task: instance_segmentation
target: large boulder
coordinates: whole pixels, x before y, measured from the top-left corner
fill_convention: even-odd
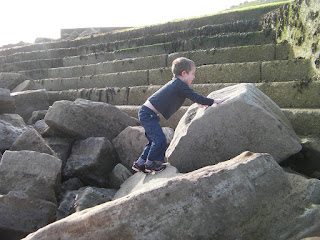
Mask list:
[[[120,162],[127,168],[131,170],[132,165],[134,161],[138,159],[142,153],[148,141],[145,136],[145,132],[143,126],[135,126],[133,127],[129,126],[120,133],[112,142],[119,156]],[[173,137],[174,131],[172,128],[167,127],[163,127],[162,129],[166,137],[168,145],[169,145]]]
[[[15,92],[10,95],[15,99],[16,113],[20,115],[24,120],[26,123],[31,117],[33,112],[39,110],[47,110],[49,107],[49,99],[48,94],[45,90],[42,89],[38,90],[32,90],[21,92]]]
[[[0,194],[7,194],[11,191],[20,191],[24,192],[29,196],[33,198],[41,199],[55,203],[56,203],[56,193],[60,187],[61,165],[61,160],[53,156],[47,154],[23,150],[25,151],[6,151],[3,155],[0,166]]]
[[[10,96],[10,90],[6,89],[0,88],[0,114],[7,113],[15,113],[15,104],[14,100],[12,96]]]
[[[110,174],[109,173],[110,186],[115,189],[119,189],[122,183],[123,184],[130,176],[131,178],[132,174],[125,166],[120,163],[118,163],[114,168]]]
[[[23,132],[27,130],[27,127],[24,121],[19,115],[15,114],[0,114],[0,152],[2,152],[10,148],[15,141]]]
[[[112,189],[108,189],[92,187],[84,187],[77,190],[68,192],[62,200],[58,209],[57,210],[57,219],[63,218],[75,212],[78,212],[112,200],[117,190]]]
[[[108,173],[110,173],[114,167],[118,162],[118,157],[111,142],[107,138],[101,137],[92,137],[84,140],[79,140],[74,143],[70,157],[68,158],[65,166],[63,170],[63,175],[69,178],[76,177],[80,179],[84,184],[102,187],[107,187],[109,184]]]
[[[57,207],[54,203],[40,199],[34,198],[31,197],[24,192],[20,191],[11,191],[5,195],[0,195],[0,210],[1,214],[0,223],[0,233],[1,239],[15,239],[20,239],[30,233],[35,231],[40,228],[45,226],[54,221],[56,217],[56,211]],[[6,237],[2,236],[6,233]],[[20,236],[19,238],[16,236]]]
[[[25,238],[27,240],[50,239],[105,239],[106,235],[110,239],[227,239],[295,239],[300,239],[309,231],[319,225],[319,197],[320,181],[303,179],[304,184],[296,184],[297,178],[292,179],[269,154],[258,154],[246,152],[233,159],[212,166],[208,166],[190,173],[175,177],[163,182],[157,186],[151,187],[145,192],[133,192],[125,197],[95,207],[70,216],[47,226]],[[145,177],[156,177],[160,175],[156,174]]]
[[[217,105],[213,105],[205,110],[204,108],[200,108],[195,104],[191,105],[180,121],[175,131],[174,137],[166,152],[169,162],[176,167],[181,172],[188,172],[209,165],[224,161],[236,156],[244,151],[267,153],[271,154],[277,162],[281,162],[290,156],[300,151],[301,147],[300,141],[281,109],[267,96],[252,84],[240,84],[229,87],[211,93],[208,97],[215,99],[215,98],[230,97],[227,101]]]
[[[110,140],[114,139],[118,134],[128,126],[132,126],[139,125],[139,121],[136,119],[129,116],[117,108],[109,104],[100,102],[94,102],[82,99],[78,99],[73,102],[64,100],[55,102],[49,110],[45,117],[46,122],[53,130],[57,130],[72,138],[79,139],[84,139],[90,137],[106,137]]]
[[[12,90],[26,79],[26,75],[25,77],[23,74],[7,72],[0,72],[0,88],[4,88],[8,89],[12,91]]]
[[[25,131],[15,140],[15,141],[10,149],[12,151],[16,151],[27,150],[34,151],[42,153],[50,154],[51,155],[56,156],[56,154],[52,149],[35,129],[30,129]]]

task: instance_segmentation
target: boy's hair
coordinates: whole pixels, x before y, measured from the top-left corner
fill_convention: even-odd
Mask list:
[[[191,60],[187,58],[183,57],[182,57],[175,59],[172,63],[172,72],[174,76],[181,76],[182,72],[185,71],[188,73],[191,71],[192,67],[196,66],[195,65],[195,63]]]

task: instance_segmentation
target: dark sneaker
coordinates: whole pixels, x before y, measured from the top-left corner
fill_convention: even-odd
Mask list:
[[[137,172],[140,172],[147,173],[145,169],[145,165],[140,166],[136,163],[138,162],[134,162],[133,166],[132,167],[133,170]]]
[[[165,170],[166,166],[167,165],[161,164],[156,164],[155,162],[151,162],[151,165],[148,161],[148,163],[145,167],[145,172],[150,173],[154,172],[157,173],[161,172],[161,171]]]

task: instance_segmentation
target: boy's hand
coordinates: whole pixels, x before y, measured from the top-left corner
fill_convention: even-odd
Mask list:
[[[231,97],[226,97],[221,99],[216,99],[215,98],[214,103],[218,104],[223,102],[230,98]]]

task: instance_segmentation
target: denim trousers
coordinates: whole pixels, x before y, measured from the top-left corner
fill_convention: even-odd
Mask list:
[[[164,162],[165,152],[167,147],[167,143],[166,138],[159,123],[160,119],[158,115],[154,111],[143,105],[139,111],[139,120],[145,131],[145,135],[148,141],[149,141],[144,150],[141,156],[141,158],[145,160],[156,161]]]

